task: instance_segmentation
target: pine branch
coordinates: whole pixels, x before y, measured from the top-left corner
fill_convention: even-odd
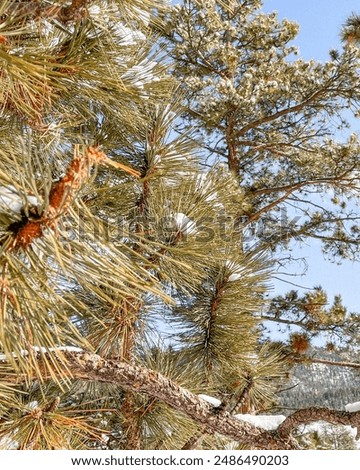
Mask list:
[[[247,382],[245,386],[241,391],[237,390],[231,395],[229,399],[224,402],[223,401],[219,407],[217,407],[216,411],[220,416],[226,413],[232,414],[238,410],[241,410],[237,412],[245,413],[249,411],[248,409],[242,411],[243,406],[247,407],[246,406],[246,402],[249,401],[249,394],[254,384],[252,377],[248,374],[246,378]],[[182,450],[192,450],[198,447],[199,445],[208,433],[205,427],[203,427],[188,440],[182,448]]]
[[[263,213],[269,212],[272,209],[277,206],[295,192],[305,187],[310,187],[314,185],[326,185],[343,188],[349,185],[344,184],[344,180],[350,171],[337,176],[325,178],[321,178],[314,180],[302,181],[295,183],[279,187],[265,188],[261,188],[251,193],[255,196],[266,194],[270,194],[277,193],[280,191],[286,191],[283,195],[269,203],[269,204],[261,208],[256,212],[250,215],[248,219],[244,225],[247,225],[259,219]],[[308,204],[309,204],[309,201],[303,201]]]
[[[207,432],[206,427],[202,427],[182,446],[181,450],[193,450],[197,448],[201,443],[205,437],[205,436],[209,434],[209,432]]]
[[[297,113],[303,110],[306,106],[310,105],[323,95],[328,91],[326,88],[322,88],[314,93],[308,98],[302,102],[296,105],[285,108],[270,115],[259,119],[252,122],[244,126],[238,131],[237,136],[242,136],[246,134],[250,130],[269,122],[271,122],[285,115],[292,113]]]
[[[157,372],[145,368],[122,362],[106,360],[97,355],[84,352],[67,351],[65,347],[64,350],[59,350],[59,360],[66,359],[66,364],[62,361],[64,375],[87,381],[95,381],[117,385],[125,390],[148,395],[161,401],[191,418],[210,433],[217,433],[238,441],[249,448],[258,449],[284,449],[289,450],[297,447],[295,441],[290,438],[282,439],[275,433],[265,431],[245,422],[240,421],[226,413],[220,415],[214,411],[212,406],[192,393]],[[54,361],[53,353],[36,353],[37,367],[44,371],[44,378],[49,375],[45,362],[49,359],[51,354]],[[18,383],[23,381],[25,377],[10,375],[1,379],[8,383]]]
[[[53,184],[49,196],[49,204],[39,216],[30,217],[26,219],[25,223],[18,226],[12,236],[12,242],[6,246],[7,251],[16,251],[19,249],[26,249],[36,238],[41,238],[46,228],[55,229],[58,219],[66,214],[77,195],[78,191],[81,187],[90,177],[90,168],[96,164],[106,164],[123,170],[134,176],[139,177],[140,173],[133,169],[109,159],[104,153],[93,147],[88,147],[83,155],[79,153],[79,146],[75,145],[74,158],[68,167],[65,176],[57,182]]]
[[[348,324],[347,320],[340,322],[328,324],[323,324],[320,322],[315,322],[314,320],[304,316],[301,320],[297,320],[294,318],[284,318],[279,315],[278,317],[274,314],[271,315],[261,314],[262,321],[270,321],[275,323],[279,323],[291,326],[296,326],[302,329],[306,332],[308,332],[310,326],[313,331],[324,332],[335,332],[340,331],[345,328]]]
[[[66,7],[62,7],[59,13],[59,19],[66,23],[76,21],[80,19],[86,14],[85,9],[90,2],[90,0],[72,0],[72,4]]]
[[[125,394],[124,400],[121,407],[121,411],[124,418],[124,424],[123,424],[125,439],[124,448],[131,450],[139,450],[141,447],[141,421],[143,410],[139,410],[136,394],[130,391]],[[135,343],[135,338],[139,317],[141,310],[142,302],[137,302],[134,307],[132,304],[128,317],[129,319],[127,326],[128,337],[129,339],[126,343],[121,358],[131,362],[133,358]],[[147,168],[142,183],[142,193],[136,205],[141,216],[146,216],[151,188],[150,182],[148,178],[152,172],[152,168]],[[150,152],[157,142],[157,134],[154,128],[147,133],[147,153]],[[142,228],[140,224],[136,224],[135,230],[138,234],[142,232]],[[139,244],[136,244],[134,250],[139,253],[143,251]]]
[[[298,186],[293,189],[291,189],[286,192],[282,196],[277,199],[276,199],[264,207],[260,209],[255,213],[251,215],[246,223],[247,224],[251,223],[258,220],[261,216],[262,214],[267,212],[277,206],[282,202],[288,198],[293,192],[296,188],[301,186],[297,185]]]
[[[123,424],[125,439],[124,448],[128,450],[141,450],[141,425],[139,413],[137,404],[136,395],[131,391],[127,391],[127,392],[124,398],[124,401],[121,407],[121,412],[124,419],[124,424]]]
[[[309,407],[311,408],[302,409],[295,412],[291,415],[287,417],[279,427],[277,431],[278,435],[283,439],[288,439],[291,435],[292,431],[300,425],[307,424],[318,421],[324,421],[333,424],[338,424],[351,426],[357,428],[357,438],[359,437],[360,425],[360,411],[354,412],[349,412],[336,410],[332,410],[327,408]]]
[[[254,449],[281,449],[288,450],[298,448],[290,433],[299,425],[321,420],[334,424],[348,425],[360,428],[360,411],[354,412],[346,412],[324,408],[313,407],[296,411],[283,422],[275,432],[268,432],[234,418],[227,412],[220,414],[216,412],[211,405],[205,402],[189,391],[178,385],[158,372],[130,364],[110,360],[106,360],[95,354],[71,351],[64,349],[59,349],[59,358],[62,362],[63,371],[65,375],[87,381],[95,381],[117,385],[123,389],[137,393],[145,394],[162,401],[170,406],[195,420],[206,432],[222,434],[227,437],[241,442],[244,446]],[[45,363],[57,351],[55,350],[50,353],[36,353],[37,367],[43,369],[48,374]],[[8,383],[19,383],[23,381],[24,377],[13,375],[7,375],[3,380]],[[6,362],[5,356],[1,356],[1,362]],[[62,359],[66,360],[66,365]]]
[[[351,368],[360,369],[360,363],[355,363],[343,361],[334,361],[323,359],[314,358],[306,356],[302,357],[297,357],[291,358],[291,361],[297,363],[315,363],[324,364],[332,366],[344,367]]]
[[[240,163],[237,146],[234,137],[235,128],[236,124],[236,116],[234,111],[227,116],[226,121],[226,128],[225,137],[227,148],[227,156],[229,169],[236,178],[239,178]]]
[[[71,22],[75,22],[87,15],[86,8],[90,1],[91,0],[72,0],[71,4],[67,6],[50,5],[46,2],[39,3],[37,0],[34,1],[18,2],[11,6],[8,11],[7,14],[19,17],[20,20],[27,16],[34,19],[42,19],[46,18],[50,20],[56,19],[65,24]]]
[[[206,361],[206,366],[207,372],[209,375],[213,367],[211,353],[212,346],[213,332],[216,321],[217,313],[217,309],[218,309],[225,290],[225,282],[221,281],[217,281],[215,288],[215,291],[211,301],[209,312],[209,316],[206,327],[205,331],[204,348],[207,352]]]

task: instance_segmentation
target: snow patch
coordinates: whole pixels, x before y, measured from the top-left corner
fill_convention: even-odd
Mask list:
[[[182,213],[176,213],[174,217],[176,225],[180,230],[183,233],[188,235],[193,234],[197,232],[196,223],[190,218],[184,214]]]
[[[345,405],[345,410],[349,412],[353,412],[360,411],[360,402],[356,402],[352,403]]]
[[[12,439],[11,435],[4,435],[4,436],[0,438],[0,450],[17,450],[19,447],[19,443],[16,441]]]
[[[72,346],[61,346],[57,348],[50,348],[51,351],[56,351],[61,350],[59,351],[77,352],[83,352],[83,349],[78,347]]]
[[[28,196],[21,196],[16,188],[11,185],[6,186],[0,186],[0,209],[6,209],[15,212],[19,214],[26,204],[26,200],[29,205],[35,206],[39,206],[40,204],[39,200],[34,196],[26,195]]]
[[[159,64],[155,61],[153,61],[146,59],[137,64],[131,67],[122,75],[122,79],[130,81],[132,85],[138,88],[143,89],[145,85],[152,82],[159,81],[159,77],[156,76],[153,72],[154,68]]]
[[[156,155],[155,154],[153,158],[153,162],[156,166],[156,164],[160,164],[161,162],[161,155],[157,154]]]
[[[221,405],[221,401],[213,397],[203,394],[199,394],[198,397],[214,406],[214,407],[218,407]]]
[[[28,408],[33,410],[39,407],[39,402],[36,400],[29,402],[27,405]]]
[[[129,28],[121,22],[117,22],[114,26],[113,31],[115,35],[119,38],[119,44],[122,46],[127,46],[136,45],[140,41],[146,40],[146,36],[140,31]]]
[[[319,421],[304,425],[299,428],[302,434],[317,433],[319,436],[324,435],[329,435],[329,433],[333,433],[340,429],[346,432],[355,440],[357,439],[357,429],[348,425],[334,425],[324,421]]]
[[[219,209],[224,209],[224,205],[219,201],[219,196],[218,192],[214,190],[214,183],[211,178],[209,178],[209,172],[205,172],[200,174],[196,178],[196,190],[200,193],[205,196],[205,201],[212,203],[213,207],[217,207]]]
[[[90,5],[92,6],[88,7],[88,13],[91,17],[95,17],[95,18],[100,16],[101,14],[101,8],[99,6],[95,5]]]
[[[244,267],[243,267],[236,263],[232,261],[228,260],[225,261],[225,266],[228,268],[231,273],[229,277],[228,278],[228,282],[233,282],[241,279],[244,275]]]
[[[138,15],[138,19],[140,19],[145,26],[148,26],[150,22],[150,14],[149,12],[135,6],[133,6],[133,10],[136,11],[137,15]]]

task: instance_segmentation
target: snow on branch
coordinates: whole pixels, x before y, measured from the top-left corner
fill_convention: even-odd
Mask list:
[[[215,408],[201,398],[180,386],[158,372],[128,363],[102,359],[99,355],[85,352],[70,351],[62,347],[58,354],[60,368],[62,363],[62,373],[66,376],[83,380],[95,381],[117,385],[123,389],[139,393],[143,393],[159,400],[190,417],[200,425],[208,432],[221,434],[235,440],[240,441],[249,448],[258,449],[291,449],[296,448],[296,443],[291,439],[282,440],[271,433],[258,428],[248,423],[239,421],[227,413],[221,414],[217,413]],[[54,349],[49,353],[35,351],[34,357],[37,362],[37,367],[45,374],[49,375],[42,379],[51,378],[48,370],[43,364],[53,355],[58,353]],[[0,377],[8,383],[16,381],[18,383],[25,378],[20,375],[9,374],[7,369]]]
[[[227,413],[217,413],[217,408],[158,372],[142,367],[127,363],[104,359],[98,355],[81,351],[77,349],[59,348],[59,352],[53,350],[47,354],[42,351],[35,351],[35,356],[38,368],[49,375],[42,363],[48,360],[51,354],[59,355],[59,364],[66,362],[63,368],[64,375],[84,380],[95,381],[117,385],[123,389],[138,393],[143,393],[159,400],[190,417],[207,432],[220,434],[240,442],[245,446],[254,449],[283,449],[288,450],[298,448],[297,444],[290,433],[299,425],[321,420],[336,424],[350,425],[359,428],[360,424],[360,411],[352,412],[331,410],[324,408],[311,408],[300,410],[285,419],[276,430],[268,431],[234,417]],[[8,375],[4,371],[7,381],[22,380],[20,376]],[[2,362],[6,359],[2,356]]]
[[[139,172],[125,165],[113,161],[97,148],[89,146],[82,155],[79,151],[79,146],[75,145],[74,158],[68,166],[65,175],[58,181],[53,183],[49,196],[49,205],[43,211],[43,212],[35,217],[29,217],[24,223],[17,227],[13,234],[12,241],[8,246],[8,251],[15,251],[19,249],[26,249],[36,239],[42,237],[45,228],[55,228],[59,218],[66,214],[77,195],[78,191],[85,182],[89,179],[91,167],[97,164],[101,164],[111,166],[124,171],[135,177],[141,177]]]
[[[351,412],[360,411],[360,402],[353,402],[355,403],[350,403],[346,405],[345,406],[345,410],[349,412]]]
[[[281,439],[288,439],[291,435],[292,431],[302,424],[307,424],[318,421],[323,421],[334,424],[348,425],[357,428],[357,440],[360,436],[360,410],[354,412],[346,411],[334,410],[326,408],[314,407],[303,409],[302,408],[286,418],[276,431]]]

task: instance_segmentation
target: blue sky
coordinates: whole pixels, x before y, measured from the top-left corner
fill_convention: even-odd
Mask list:
[[[300,48],[300,55],[306,59],[314,59],[325,62],[329,57],[328,53],[330,49],[340,49],[341,45],[339,37],[341,26],[352,12],[360,13],[360,0],[347,0],[343,1],[333,0],[265,0],[263,10],[267,12],[276,10],[280,18],[286,18],[296,21],[300,26],[300,32],[294,43]],[[319,243],[311,242],[298,252],[306,256],[309,267],[306,276],[297,278],[290,278],[288,280],[309,288],[319,284],[324,287],[330,296],[341,294],[345,305],[352,311],[360,312],[360,295],[358,289],[358,285],[360,277],[360,263],[344,262],[340,266],[323,260]],[[276,283],[276,290],[286,291],[290,289],[291,285]],[[353,122],[354,130],[360,132],[360,120]]]
[[[307,59],[327,60],[328,56],[328,51],[333,48],[337,48],[341,47],[339,37],[339,33],[341,26],[352,12],[360,13],[360,0],[294,0],[263,0],[264,5],[263,10],[268,12],[273,11],[277,11],[280,18],[287,18],[296,21],[300,26],[300,32],[295,43],[301,47],[302,56]]]

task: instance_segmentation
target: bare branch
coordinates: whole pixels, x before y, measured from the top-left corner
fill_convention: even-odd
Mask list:
[[[265,123],[273,121],[282,116],[286,115],[290,113],[295,113],[300,111],[308,105],[312,104],[316,99],[320,97],[328,91],[326,88],[324,88],[319,90],[314,93],[308,98],[302,102],[296,105],[289,107],[270,115],[252,122],[243,127],[238,131],[237,136],[243,136],[248,131]]]
[[[326,364],[332,366],[344,367],[351,368],[360,369],[360,363],[356,363],[341,361],[334,361],[323,359],[314,358],[306,356],[302,356],[304,357],[292,358],[293,363],[294,362],[303,363],[315,363]]]
[[[359,436],[360,422],[360,411],[352,412],[333,410],[326,408],[311,407],[309,408],[299,410],[287,417],[277,430],[279,436],[283,439],[290,438],[292,431],[300,425],[307,424],[318,421],[324,421],[333,424],[349,425],[358,428],[358,434]]]

